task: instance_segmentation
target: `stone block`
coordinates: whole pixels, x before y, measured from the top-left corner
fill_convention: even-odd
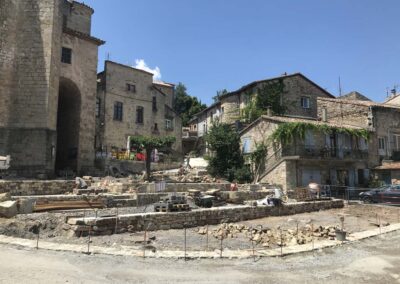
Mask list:
[[[15,201],[5,201],[0,203],[0,217],[12,218],[13,217],[16,215],[17,215],[17,202]]]
[[[17,203],[17,208],[18,214],[29,214],[33,212],[35,204],[35,200],[33,199],[19,199]]]
[[[1,193],[0,196],[0,202],[3,202],[11,199],[11,195],[8,191],[7,193]]]

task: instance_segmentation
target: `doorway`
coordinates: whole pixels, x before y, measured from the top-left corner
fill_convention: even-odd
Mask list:
[[[60,79],[57,116],[57,143],[56,162],[55,166],[57,172],[61,170],[71,170],[77,173],[78,165],[79,139],[80,119],[81,95],[77,86],[70,80],[62,78]]]

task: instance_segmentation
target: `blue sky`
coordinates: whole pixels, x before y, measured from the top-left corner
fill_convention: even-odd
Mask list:
[[[386,96],[386,89],[400,83],[399,61],[400,55],[400,1],[348,0],[304,0],[300,1],[278,0],[274,1],[258,0],[133,0],[88,0],[84,2],[95,9],[92,24],[92,34],[108,42],[99,50],[99,70],[103,69],[105,57],[110,53],[110,59],[124,64],[135,65],[135,60],[143,59],[150,68],[160,67],[161,80],[174,83],[183,82],[186,86],[190,95],[199,97],[204,103],[210,104],[217,90],[225,88],[231,91],[253,81],[281,75],[285,72],[289,73],[300,72],[333,94],[338,96],[338,78],[341,77],[343,93],[356,90],[376,101],[383,101]]]

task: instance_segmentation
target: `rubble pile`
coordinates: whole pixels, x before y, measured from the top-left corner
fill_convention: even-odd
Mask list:
[[[217,239],[238,238],[240,234],[244,234],[249,241],[253,241],[256,244],[265,247],[288,246],[306,244],[319,239],[326,239],[335,240],[335,231],[339,228],[336,226],[315,226],[314,228],[308,224],[300,228],[292,229],[269,228],[260,226],[250,227],[242,224],[222,223],[219,227],[208,232],[210,235]],[[200,227],[197,232],[201,235],[207,235],[207,227]]]

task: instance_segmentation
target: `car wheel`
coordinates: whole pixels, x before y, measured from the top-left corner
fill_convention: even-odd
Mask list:
[[[369,196],[365,197],[362,199],[363,202],[369,204],[373,203],[373,201],[371,197]]]

